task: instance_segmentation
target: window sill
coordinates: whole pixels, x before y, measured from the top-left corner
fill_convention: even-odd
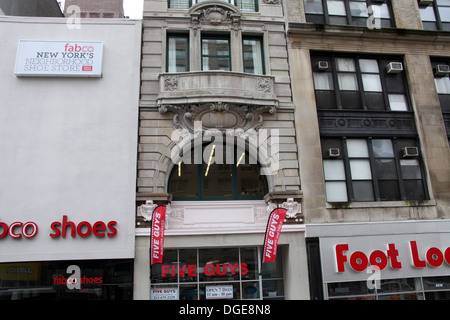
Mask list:
[[[375,208],[389,208],[412,207],[423,207],[436,206],[436,200],[424,200],[420,201],[412,200],[410,201],[382,201],[376,202],[378,201],[368,202],[326,202],[326,209],[354,209]]]

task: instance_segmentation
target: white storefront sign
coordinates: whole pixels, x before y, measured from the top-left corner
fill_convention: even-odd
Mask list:
[[[102,72],[103,42],[65,41],[36,41],[20,40],[18,48],[15,69],[15,76],[30,76],[71,77],[102,77]]]
[[[151,289],[151,300],[179,300],[179,292],[178,288],[155,288]]]
[[[233,297],[233,286],[231,285],[224,285],[222,286],[206,286],[206,299],[232,299]]]

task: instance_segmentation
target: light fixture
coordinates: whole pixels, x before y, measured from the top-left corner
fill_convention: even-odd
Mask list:
[[[208,162],[207,169],[205,173],[205,178],[208,174],[211,162],[215,149],[215,147],[217,146],[213,145],[210,155]]]

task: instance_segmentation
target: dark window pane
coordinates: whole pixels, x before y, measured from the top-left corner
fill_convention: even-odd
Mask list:
[[[366,103],[368,110],[385,110],[385,104],[384,100],[383,93],[366,92],[365,95]]]
[[[380,200],[383,201],[392,201],[401,200],[401,196],[399,190],[398,182],[396,181],[387,181],[379,180],[378,183],[380,195]]]
[[[316,91],[316,105],[317,109],[337,109],[335,95],[334,91]]]
[[[424,189],[422,180],[405,180],[404,183],[406,196],[407,200],[424,200],[425,198]]]
[[[361,101],[360,98],[360,94],[359,92],[341,91],[341,96],[342,108],[345,109],[362,109]]]
[[[173,169],[169,185],[169,192],[175,197],[198,197],[198,165],[194,164],[185,164],[181,162],[175,166]]]
[[[394,159],[375,159],[375,166],[377,174],[378,179],[389,179],[396,180],[397,178],[397,174],[396,165]]]

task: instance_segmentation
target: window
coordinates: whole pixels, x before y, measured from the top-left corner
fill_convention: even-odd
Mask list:
[[[267,192],[267,184],[264,176],[259,173],[261,169],[257,164],[251,163],[248,153],[240,151],[233,147],[218,143],[191,150],[190,154],[173,167],[169,183],[169,191],[175,200],[261,200]]]
[[[248,12],[257,12],[258,10],[258,0],[219,0],[217,1],[222,1],[233,4],[234,5],[238,7],[241,11]],[[196,4],[199,3],[206,1],[207,0],[168,0],[168,7],[172,9],[187,9]]]
[[[426,6],[419,7],[423,28],[427,30],[439,30],[450,31],[450,0],[434,0],[430,5]]]
[[[403,72],[389,73],[386,71],[388,66],[392,63],[396,63],[403,67],[402,60],[398,58],[360,57],[353,57],[316,54],[311,57],[317,109],[359,110],[382,111],[406,111],[410,110],[410,104],[408,98],[406,80]]]
[[[189,39],[188,35],[184,34],[168,34],[167,41],[167,51],[166,58],[167,56],[166,72],[185,72],[189,71]]]
[[[278,251],[279,258],[273,263],[260,264],[262,248],[258,247],[187,249],[165,250],[164,264],[156,264],[151,267],[151,299],[157,299],[158,289],[172,289],[172,299],[187,300],[203,300],[214,299],[213,295],[207,294],[207,288],[214,289],[224,289],[229,290],[229,299],[245,300],[250,299],[259,300],[278,299],[284,299],[284,288],[282,256],[283,247],[279,246]]]
[[[229,36],[225,35],[203,35],[202,38],[202,71],[214,70],[231,71],[231,64],[230,43]]]
[[[415,152],[418,148],[416,139],[393,139],[379,138],[375,139],[355,138],[321,138],[325,182],[327,202],[379,201],[418,200],[426,200],[426,194],[420,158]],[[404,153],[407,147],[410,153]]]
[[[435,84],[443,114],[445,124],[448,138],[450,142],[450,59],[432,59],[431,63],[435,77]]]
[[[265,74],[264,66],[264,62],[262,41],[260,38],[252,37],[243,37],[243,51],[244,73],[261,74]]]
[[[393,27],[394,23],[392,18],[390,2],[388,1],[381,3],[369,0],[304,0],[305,9],[307,22],[322,24],[353,25],[367,26],[369,15],[373,15],[375,18],[379,19],[381,27]]]

